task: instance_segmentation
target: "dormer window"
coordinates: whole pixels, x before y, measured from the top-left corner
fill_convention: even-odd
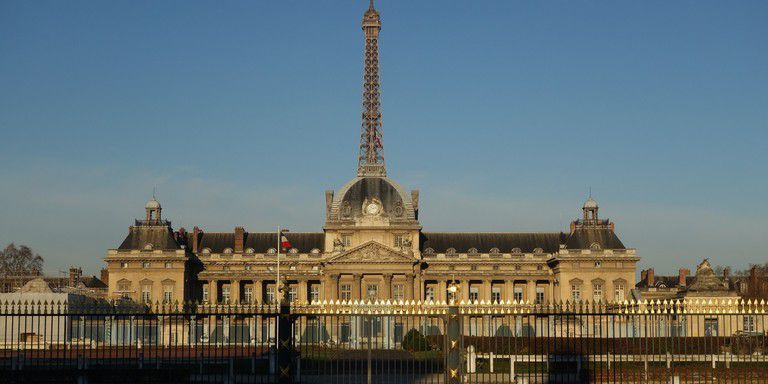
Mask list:
[[[600,251],[601,249],[601,247],[599,243],[595,242],[590,245],[590,250],[595,251]]]
[[[543,254],[544,252],[545,251],[541,248],[535,248],[533,252],[535,254]]]
[[[225,248],[223,251],[224,254],[232,254],[233,250],[232,248]]]
[[[250,254],[252,254],[256,251],[252,248],[247,248],[245,251],[245,253]]]
[[[278,251],[274,248],[269,248],[271,249],[268,249],[267,253],[271,255],[278,253],[276,252]]]
[[[475,247],[468,249],[468,254],[470,254],[475,255],[479,253],[477,248],[473,248]]]
[[[513,254],[522,254],[522,252],[521,248],[516,247],[511,250],[512,255]]]
[[[299,249],[297,248],[291,248],[289,251],[289,253],[294,255],[299,253]]]
[[[150,243],[146,243],[144,247],[144,250],[151,250],[153,249],[153,245]]]
[[[320,252],[321,251],[317,248],[313,248],[310,252],[312,254],[319,254]]]
[[[210,254],[211,252],[210,248],[204,248],[202,251],[203,254]]]

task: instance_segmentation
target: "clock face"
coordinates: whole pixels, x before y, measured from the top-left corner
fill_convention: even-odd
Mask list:
[[[370,215],[375,215],[379,213],[380,209],[379,205],[375,203],[371,203],[366,206],[366,213],[368,213]]]

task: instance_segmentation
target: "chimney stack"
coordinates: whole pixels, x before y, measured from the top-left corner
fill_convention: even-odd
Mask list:
[[[679,270],[678,281],[678,285],[681,287],[685,287],[687,284],[687,277],[690,273],[690,270],[686,268],[680,268]]]
[[[653,268],[649,268],[647,271],[647,276],[648,286],[654,286],[655,282],[654,270]]]
[[[69,287],[76,287],[80,280],[82,275],[82,269],[78,267],[70,267],[69,270]]]
[[[199,227],[195,226],[193,229],[192,248],[192,252],[194,253],[198,253],[199,251],[199,243],[200,235],[201,231],[200,231]]]
[[[234,253],[242,253],[244,250],[244,228],[241,226],[237,226],[239,227],[235,227]]]
[[[647,278],[647,270],[641,270],[641,281],[646,282]]]
[[[107,268],[102,268],[100,272],[100,280],[106,284],[107,286],[109,283],[109,272]]]

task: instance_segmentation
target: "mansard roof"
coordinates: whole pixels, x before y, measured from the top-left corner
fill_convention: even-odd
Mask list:
[[[228,248],[235,249],[235,234],[231,232],[224,233],[208,232],[204,232],[199,235],[201,236],[198,251],[207,248],[213,253],[221,253]],[[324,250],[324,233],[320,232],[314,233],[305,233],[291,232],[286,235],[293,248],[297,249],[301,252],[309,252],[314,249]],[[244,249],[252,249],[257,253],[265,253],[271,248],[277,248],[277,232],[257,233],[245,233],[244,235]]]
[[[118,248],[120,250],[138,250],[145,249],[147,244],[151,244],[153,249],[164,250],[179,249],[180,245],[176,240],[170,227],[162,225],[141,225],[137,226],[131,226],[127,236]]]
[[[559,245],[565,241],[567,235],[559,232],[551,233],[493,233],[489,232],[471,233],[439,233],[421,232],[421,250],[431,249],[438,253],[443,253],[451,247],[459,253],[467,253],[471,247],[482,253],[487,253],[494,248],[498,248],[500,252],[509,252],[515,248],[519,248],[523,252],[528,253],[533,252],[536,248],[540,248],[546,253],[553,253],[559,251]]]
[[[612,229],[603,227],[592,228],[586,227],[582,227],[574,230],[565,243],[567,249],[590,249],[593,244],[598,244],[601,249],[627,249]]]

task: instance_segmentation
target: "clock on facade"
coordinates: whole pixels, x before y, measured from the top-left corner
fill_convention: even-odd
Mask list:
[[[370,215],[377,215],[380,211],[380,207],[378,204],[374,203],[371,203],[366,206],[366,213]]]

